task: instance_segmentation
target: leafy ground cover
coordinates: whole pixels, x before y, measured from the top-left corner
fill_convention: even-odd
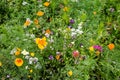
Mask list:
[[[120,4],[120,0],[23,0],[1,0],[0,5],[0,63],[0,79],[3,80],[61,80],[120,80],[120,44]]]

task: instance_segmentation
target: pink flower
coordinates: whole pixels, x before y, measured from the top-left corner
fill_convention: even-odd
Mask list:
[[[72,56],[75,58],[79,57],[79,51],[75,50],[77,51],[73,51]]]

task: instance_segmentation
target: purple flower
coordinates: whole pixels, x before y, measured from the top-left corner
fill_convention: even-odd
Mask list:
[[[75,21],[72,19],[70,19],[70,23],[73,24]]]
[[[102,47],[99,45],[95,45],[92,47],[100,52],[102,52]]]
[[[49,60],[53,60],[54,58],[51,54],[49,57]]]

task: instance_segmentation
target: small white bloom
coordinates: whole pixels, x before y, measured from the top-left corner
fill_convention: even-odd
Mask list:
[[[14,54],[17,50],[16,48],[13,48],[10,53],[10,54]]]
[[[28,55],[30,53],[28,52],[24,49],[24,50],[20,53],[24,55]]]
[[[28,3],[24,1],[23,0],[22,5],[27,5]]]

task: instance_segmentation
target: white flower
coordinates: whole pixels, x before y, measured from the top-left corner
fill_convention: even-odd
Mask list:
[[[10,54],[14,54],[17,50],[16,48],[13,48],[10,53]]]
[[[38,62],[38,58],[34,57],[35,58],[30,57],[32,58],[29,58],[29,64],[32,64]]]
[[[30,35],[31,38],[35,38],[35,35],[33,34]]]
[[[20,53],[24,55],[28,55],[30,53],[28,52],[24,49],[24,50]]]
[[[27,5],[28,3],[24,1],[23,0],[22,5]]]

